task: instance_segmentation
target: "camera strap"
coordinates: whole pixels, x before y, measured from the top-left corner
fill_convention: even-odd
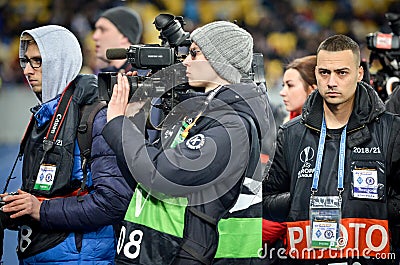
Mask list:
[[[27,139],[27,135],[31,132],[34,125],[34,119],[33,115],[32,115],[29,122],[24,134],[22,138],[20,143],[19,152],[15,160],[12,168],[8,177],[7,178],[6,183],[3,189],[3,193],[7,192],[8,186],[11,180],[17,178],[12,176],[12,175],[15,169],[17,162],[22,160],[23,154]]]
[[[40,164],[42,164],[46,155],[46,153],[52,149],[66,116],[66,114],[70,105],[75,87],[74,82],[71,82],[66,88],[61,95],[57,108],[53,116],[49,126],[47,134],[43,141],[43,148],[44,152]]]
[[[43,147],[45,151],[41,160],[41,164],[43,162],[46,152],[51,149],[56,138],[63,121],[71,101],[75,85],[71,82],[64,91],[60,99],[56,112],[53,116],[47,135],[43,142]],[[20,143],[19,152],[15,160],[12,168],[8,177],[7,178],[5,186],[2,193],[5,193],[11,180],[17,178],[12,176],[16,166],[17,162],[22,160],[23,155],[27,140],[28,134],[29,136],[33,129],[35,122],[34,114],[32,115]],[[55,117],[57,116],[62,119],[58,119],[57,123],[55,125]],[[51,138],[54,140],[47,140]]]
[[[15,176],[13,177],[12,175],[16,166],[16,165],[19,159],[20,161],[22,160],[22,156],[21,153],[19,153],[16,158],[14,162],[13,166],[8,177],[7,178],[6,183],[5,185],[2,193],[5,193],[7,191],[9,183],[10,183],[11,179],[15,179],[16,178]]]
[[[210,92],[206,99],[202,108],[198,113],[194,119],[189,123],[186,122],[187,116],[186,116],[182,122],[182,125],[180,129],[176,135],[171,145],[170,146],[171,148],[175,148],[178,144],[184,141],[187,137],[189,133],[189,130],[195,125],[197,121],[203,114],[206,110],[208,108],[209,104],[221,88],[223,86],[219,86]]]

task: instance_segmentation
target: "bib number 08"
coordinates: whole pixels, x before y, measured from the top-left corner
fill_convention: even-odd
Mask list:
[[[134,259],[138,257],[140,252],[140,245],[142,241],[143,237],[143,232],[140,230],[133,230],[129,235],[129,239],[124,245],[126,234],[126,227],[122,225],[121,229],[120,234],[118,241],[117,248],[117,254],[119,254],[123,248],[123,253],[126,257],[130,259]]]

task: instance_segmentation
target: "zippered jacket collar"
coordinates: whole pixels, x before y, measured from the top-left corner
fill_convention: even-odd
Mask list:
[[[364,82],[359,82],[357,86],[355,98],[354,107],[347,126],[347,132],[350,133],[355,130],[361,129],[362,127],[376,119],[385,111],[385,106],[384,104],[372,87]],[[306,126],[319,131],[321,127],[323,108],[323,98],[316,89],[308,98],[303,107],[302,116],[303,121]]]

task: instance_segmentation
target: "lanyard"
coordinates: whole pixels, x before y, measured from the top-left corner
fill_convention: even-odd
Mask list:
[[[319,141],[318,149],[317,153],[315,170],[313,176],[313,181],[311,190],[313,194],[318,190],[318,185],[321,168],[322,160],[324,149],[326,134],[326,124],[324,115],[322,119],[321,131]],[[338,170],[338,184],[337,188],[340,193],[343,191],[344,169],[345,154],[346,136],[346,132],[347,124],[343,130],[341,134],[340,143],[339,157]]]
[[[185,140],[189,133],[189,130],[195,125],[197,121],[203,114],[207,108],[209,104],[221,88],[223,86],[218,86],[218,87],[211,91],[209,95],[207,97],[205,102],[204,103],[203,107],[192,122],[189,125],[186,121],[187,117],[186,115],[182,122],[182,126],[177,134],[174,139],[171,145],[169,146],[174,149],[177,145]]]

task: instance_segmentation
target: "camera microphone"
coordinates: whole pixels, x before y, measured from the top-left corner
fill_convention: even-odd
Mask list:
[[[106,55],[107,59],[111,60],[126,59],[127,57],[127,49],[121,48],[111,48],[106,50]]]

